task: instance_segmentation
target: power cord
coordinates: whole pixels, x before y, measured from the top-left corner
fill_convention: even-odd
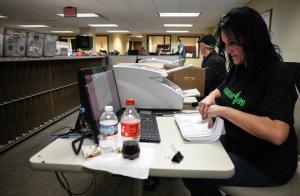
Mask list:
[[[76,193],[71,191],[69,184],[66,178],[63,173],[63,172],[57,172],[56,170],[55,173],[56,177],[63,189],[67,192],[69,196],[76,195],[82,195],[89,191],[91,188],[93,184],[94,186],[94,192],[95,190],[95,183],[94,183],[96,180],[96,174],[93,174],[93,177],[91,182],[88,188],[84,191],[80,193]],[[59,174],[60,173],[61,177],[60,178]]]
[[[76,133],[72,127],[63,127],[61,128],[60,128],[54,131],[51,135],[51,136],[53,139],[54,140],[58,138],[68,138],[72,137],[73,138],[77,138],[81,136],[81,134],[77,132]],[[60,130],[64,130],[62,129],[67,129],[69,130],[63,133],[58,134],[54,134],[60,131]]]
[[[62,134],[54,134],[58,132],[59,132],[59,131],[64,129],[68,129],[68,131],[64,133],[73,132],[73,128],[71,127],[63,127],[56,129],[51,135],[51,136],[55,136],[54,137]]]

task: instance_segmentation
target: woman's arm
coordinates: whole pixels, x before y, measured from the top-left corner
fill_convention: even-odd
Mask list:
[[[252,135],[261,139],[271,142],[276,145],[280,145],[287,139],[289,132],[289,128],[290,128],[288,124],[282,121],[278,120],[273,120],[268,117],[259,116],[247,113],[228,107],[215,105],[211,105],[208,109],[207,114],[209,118],[217,117],[218,116],[222,117],[226,119],[247,132]]]

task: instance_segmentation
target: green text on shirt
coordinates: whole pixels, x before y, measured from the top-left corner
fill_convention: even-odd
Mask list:
[[[240,91],[237,93],[235,93],[228,88],[227,86],[223,91],[226,96],[231,100],[232,100],[232,104],[234,105],[235,104],[240,105],[238,106],[242,107],[246,104],[246,100],[240,97],[241,91]]]

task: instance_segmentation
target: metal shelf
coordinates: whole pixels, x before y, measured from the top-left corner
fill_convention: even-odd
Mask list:
[[[34,128],[35,129],[30,130],[27,132],[22,134],[22,136],[17,136],[15,140],[11,140],[5,145],[0,145],[0,153],[4,152],[5,151],[19,143],[30,137],[53,124],[69,115],[78,110],[80,106],[77,106],[60,115],[51,119],[46,122],[45,122],[39,126]]]

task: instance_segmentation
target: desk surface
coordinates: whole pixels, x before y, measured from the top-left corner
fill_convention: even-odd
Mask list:
[[[183,140],[179,130],[173,117],[157,117],[157,121],[160,132],[161,139],[161,143],[155,145],[155,159],[153,163],[150,167],[150,176],[173,177],[207,178],[230,178],[234,173],[234,166],[220,142],[205,142],[193,143]],[[53,171],[75,171],[73,172],[88,171],[82,166],[85,161],[81,153],[77,157],[73,152],[71,145],[72,139],[57,139],[30,158],[30,164],[33,169]],[[174,153],[171,147],[171,144],[184,155],[184,159],[179,164],[171,162],[170,158]],[[84,144],[93,143],[90,139],[86,139]]]

